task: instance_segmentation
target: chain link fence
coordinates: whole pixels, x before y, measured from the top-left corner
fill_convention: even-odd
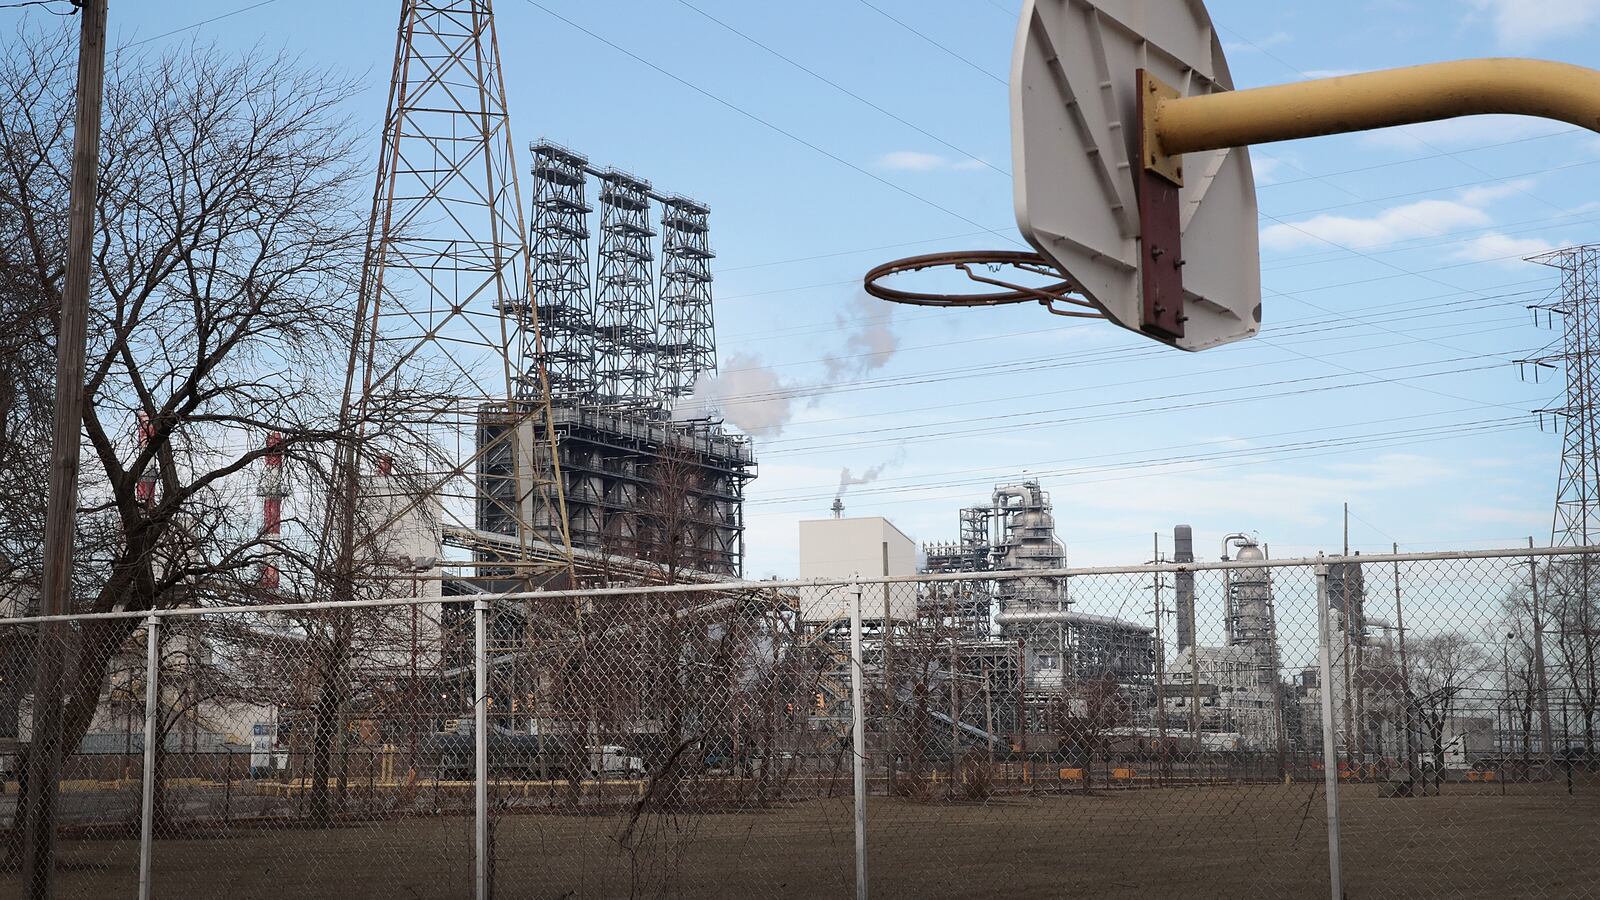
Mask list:
[[[59,808],[60,896],[271,896],[806,897],[1130,896],[1583,897],[1600,895],[1600,770],[1595,753],[1600,557],[1575,551],[1508,551],[952,574],[840,583],[770,582],[373,601],[368,603],[181,610],[65,619],[68,671],[99,694],[63,762]],[[1,619],[0,740],[11,738],[0,821],[16,821],[31,712],[30,662],[43,620]],[[0,894],[21,895],[19,876],[8,873]],[[72,664],[108,658],[101,672]]]

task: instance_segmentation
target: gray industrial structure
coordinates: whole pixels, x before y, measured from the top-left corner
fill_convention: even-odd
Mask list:
[[[482,407],[478,428],[480,457],[477,529],[488,534],[515,535],[518,522],[528,523],[538,538],[560,545],[563,531],[576,551],[591,551],[615,560],[649,562],[668,572],[737,577],[743,566],[743,490],[756,471],[750,442],[712,420],[674,420],[673,404],[716,368],[707,206],[687,198],[657,192],[648,181],[618,170],[596,168],[580,153],[543,140],[532,145],[533,211],[530,242],[532,299],[518,319],[524,359],[535,360],[549,385],[549,417],[529,416],[500,404]],[[524,485],[559,482],[563,504],[537,504]],[[598,186],[598,208],[588,200],[591,185]],[[538,371],[521,378],[536,389]]]
[[[931,582],[921,603],[926,609],[924,618],[951,615],[962,637],[960,656],[970,673],[1004,682],[998,689],[1020,699],[1016,706],[995,716],[997,726],[1020,733],[1017,744],[1035,748],[1035,735],[1058,729],[1052,719],[1081,713],[1085,687],[1108,681],[1136,705],[1146,705],[1154,686],[1157,647],[1152,626],[1074,609],[1067,579],[1050,575],[1024,575],[950,588]],[[1036,479],[995,487],[988,504],[961,509],[958,540],[924,544],[925,573],[1056,570],[1067,567],[1066,551],[1056,536],[1052,501]]]
[[[1173,659],[1167,664],[1163,708],[1168,726],[1184,729],[1215,748],[1261,751],[1286,749],[1288,741],[1276,615],[1269,567],[1225,569],[1223,589],[1223,644],[1203,647],[1198,641],[1194,574],[1180,571],[1176,578],[1177,639]],[[1227,560],[1231,549],[1239,562],[1265,560],[1265,552],[1258,540],[1237,532],[1222,538],[1222,559]],[[1184,524],[1174,529],[1174,562],[1194,562],[1192,529]]]

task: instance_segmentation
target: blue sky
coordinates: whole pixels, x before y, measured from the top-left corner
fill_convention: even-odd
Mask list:
[[[984,501],[992,484],[1036,474],[1054,497],[1060,533],[1074,564],[1148,560],[1152,533],[1189,521],[1206,556],[1224,532],[1256,531],[1278,557],[1339,548],[1341,502],[1350,501],[1353,548],[1457,548],[1548,540],[1560,438],[1530,413],[1560,397],[1560,376],[1525,383],[1514,364],[1556,337],[1525,309],[1557,287],[1554,270],[1520,261],[1531,252],[1594,239],[1600,200],[1593,188],[1600,138],[1536,119],[1486,118],[1261,147],[1256,150],[1266,316],[1261,339],[1196,355],[1166,349],[1105,324],[1052,318],[1037,307],[939,311],[870,304],[858,289],[861,272],[886,258],[941,249],[1015,246],[1006,84],[1018,6],[1015,0],[860,0],[783,4],[716,0],[605,2],[500,0],[496,13],[517,145],[543,135],[712,205],[719,345],[730,396],[777,388],[794,394],[784,426],[757,437],[760,476],[749,488],[749,574],[794,574],[796,521],[825,515],[845,469],[880,474],[843,495],[850,514],[883,514],[921,542],[955,537],[957,508]],[[1598,0],[1484,0],[1212,3],[1238,87],[1451,58],[1520,53],[1600,67]],[[113,3],[112,46],[245,10],[148,45],[191,40],[296,51],[310,65],[342,69],[370,84],[349,113],[376,142],[393,48],[397,2]],[[770,404],[729,402],[730,417],[773,424],[785,415]]]

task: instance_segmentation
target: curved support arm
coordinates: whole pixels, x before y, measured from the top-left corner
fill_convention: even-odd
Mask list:
[[[1563,63],[1529,59],[1494,58],[1430,64],[1184,98],[1158,100],[1153,118],[1157,153],[1171,155],[1411,124],[1477,114],[1519,114],[1559,120],[1600,133],[1600,71]]]

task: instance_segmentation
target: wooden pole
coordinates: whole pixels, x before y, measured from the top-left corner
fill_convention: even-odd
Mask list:
[[[66,262],[57,336],[56,383],[40,609],[42,615],[64,615],[69,609],[78,481],[90,274],[97,193],[101,110],[104,76],[106,0],[80,0],[80,36]],[[51,621],[41,624],[37,646],[33,736],[29,754],[29,800],[24,823],[24,875],[30,899],[46,900],[54,894],[56,812],[62,751],[62,689],[68,628],[65,622]]]

